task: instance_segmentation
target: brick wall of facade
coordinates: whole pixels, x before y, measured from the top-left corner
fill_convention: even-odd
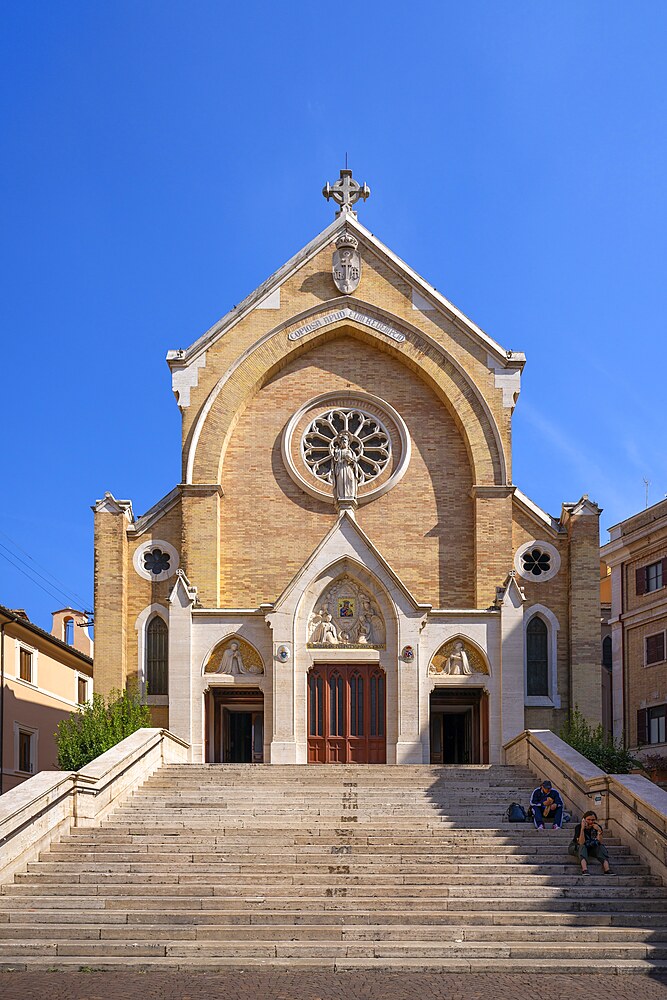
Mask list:
[[[224,496],[221,505],[221,599],[223,606],[250,607],[275,600],[336,520],[335,506],[305,495],[287,474],[281,455],[281,434],[290,417],[306,400],[326,391],[359,389],[379,396],[398,410],[406,421],[412,440],[412,459],[404,478],[388,493],[358,510],[357,521],[419,600],[443,607],[472,606],[474,578],[472,481],[468,457],[461,437],[449,412],[421,380],[394,359],[353,338],[344,336],[322,345],[283,369],[253,398],[239,418],[227,450],[222,481]]]

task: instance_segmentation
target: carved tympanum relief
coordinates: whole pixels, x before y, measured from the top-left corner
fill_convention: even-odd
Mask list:
[[[346,574],[335,581],[328,587],[317,602],[308,622],[307,644],[312,647],[341,646],[364,648],[385,648],[386,634],[384,619],[373,597],[366,591],[356,581]]]
[[[226,639],[215,648],[206,665],[204,673],[209,674],[224,674],[234,676],[259,675],[264,673],[264,667],[261,658],[255,649],[248,643],[237,636],[233,636]]]
[[[482,656],[475,647],[459,638],[454,638],[443,644],[434,656],[429,667],[429,676],[469,676],[474,673],[489,674],[488,668]]]

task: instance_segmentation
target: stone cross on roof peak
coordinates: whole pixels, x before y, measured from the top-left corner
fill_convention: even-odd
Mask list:
[[[370,188],[365,184],[360,184],[353,179],[351,170],[346,168],[340,170],[340,178],[331,185],[327,182],[322,191],[324,197],[328,200],[333,199],[340,207],[336,213],[336,217],[348,213],[356,217],[352,207],[360,198],[366,200],[370,195]]]

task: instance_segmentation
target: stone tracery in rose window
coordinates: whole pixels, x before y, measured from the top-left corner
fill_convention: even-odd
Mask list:
[[[358,408],[335,408],[322,413],[312,421],[304,433],[301,444],[302,455],[305,463],[316,478],[331,485],[333,478],[333,453],[334,443],[340,434],[346,431],[349,436],[350,446],[357,457],[360,485],[376,478],[385,470],[391,458],[391,440],[386,428],[376,416]]]

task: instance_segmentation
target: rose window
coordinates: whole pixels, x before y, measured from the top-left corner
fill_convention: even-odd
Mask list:
[[[145,571],[157,576],[170,569],[170,555],[158,548],[145,552],[143,560]]]
[[[548,572],[551,568],[551,555],[538,548],[532,548],[523,553],[522,558],[523,569],[525,573],[534,576],[540,576]]]
[[[388,465],[391,458],[391,442],[389,434],[377,417],[360,409],[335,408],[319,415],[309,425],[303,435],[301,449],[304,462],[315,477],[326,483],[333,484],[333,450],[339,436],[345,432],[349,437],[349,445],[357,458],[360,485],[378,477]]]

